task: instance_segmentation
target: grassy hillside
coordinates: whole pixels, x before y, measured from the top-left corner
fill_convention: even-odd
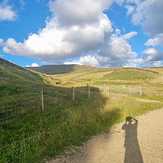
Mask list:
[[[0,74],[1,74],[0,78],[0,82],[4,82],[2,81],[8,82],[6,81],[11,82],[31,82],[31,83],[35,82],[39,82],[40,78],[39,76],[32,72],[18,66],[7,61],[0,58]]]
[[[116,69],[98,68],[83,66],[72,65],[68,66],[48,66],[43,66],[45,70],[40,70],[40,68],[34,69],[47,74],[36,73],[17,66],[1,59],[0,64],[0,136],[0,163],[32,163],[45,162],[45,159],[49,159],[63,153],[65,151],[73,149],[77,146],[88,140],[92,136],[104,132],[108,132],[110,127],[115,123],[121,121],[128,115],[135,116],[151,110],[163,107],[163,83],[161,83],[161,79],[163,76],[162,69],[126,69],[120,68]],[[42,109],[42,90],[43,88],[44,100],[44,112]]]
[[[72,88],[60,87],[62,86],[57,87],[45,84],[46,78],[45,76],[40,76],[36,73],[31,72],[25,69],[3,60],[1,60],[0,67],[1,67],[0,98],[0,163],[25,163],[40,162],[46,158],[53,157],[61,153],[66,149],[69,149],[73,146],[80,145],[90,137],[105,130],[117,120],[120,114],[118,110],[110,111],[109,114],[104,114],[103,110],[103,106],[105,103],[105,97],[103,97],[98,89],[92,87],[91,89],[96,92],[95,96],[88,98],[87,87],[80,87],[76,88],[76,92],[75,101],[72,100]],[[41,97],[42,87],[44,91],[44,111],[41,110],[42,96]],[[108,121],[108,123],[104,123]]]
[[[162,77],[162,75],[160,71],[159,72],[154,69],[146,69],[126,68],[103,68],[85,67],[80,66],[77,70],[73,70],[67,73],[65,72],[63,75],[62,73],[60,74],[51,73],[50,75],[46,75],[46,77],[50,84],[55,84],[58,80],[62,85],[69,86],[87,84],[100,84],[100,85],[105,83],[106,84],[125,84],[123,83],[130,84],[135,84],[153,81],[154,79],[158,80],[158,78]],[[48,71],[48,70],[49,69],[45,70]],[[67,64],[66,67],[68,66]]]
[[[124,68],[126,69],[121,69],[115,70],[110,73],[105,75],[104,78],[104,79],[113,80],[148,80],[152,79],[156,77],[158,73],[153,71],[146,70],[140,69],[130,69]]]
[[[44,73],[49,75],[62,74],[74,72],[78,72],[90,70],[91,69],[92,71],[93,67],[87,66],[74,65],[76,64],[73,65],[46,65],[39,67],[32,67],[30,68],[29,66],[29,69],[39,72]]]

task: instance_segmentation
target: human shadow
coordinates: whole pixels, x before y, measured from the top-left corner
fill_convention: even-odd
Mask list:
[[[125,150],[125,156],[124,163],[143,163],[143,159],[140,148],[137,135],[138,122],[139,121],[132,117],[126,117],[126,121],[125,124],[123,124],[122,128],[125,132],[125,140],[124,144]]]

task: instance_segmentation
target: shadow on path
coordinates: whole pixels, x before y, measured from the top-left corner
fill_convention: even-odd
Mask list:
[[[131,117],[126,117],[126,121],[125,124],[123,124],[122,128],[125,132],[125,141],[124,145],[125,149],[125,158],[124,163],[143,163],[143,159],[140,148],[137,136],[138,120],[135,119]]]

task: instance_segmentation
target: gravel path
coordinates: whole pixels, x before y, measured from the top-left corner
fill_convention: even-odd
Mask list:
[[[88,141],[81,149],[80,151],[70,156],[65,157],[56,159],[47,163],[163,163],[163,109],[159,110],[153,111],[146,114],[137,118],[138,122],[133,124],[127,125],[122,123],[114,126],[109,133],[97,136]]]

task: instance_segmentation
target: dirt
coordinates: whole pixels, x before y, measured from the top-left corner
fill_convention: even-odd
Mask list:
[[[138,120],[131,124],[122,123],[114,126],[109,133],[101,135],[94,137],[81,147],[80,151],[68,156],[63,156],[57,159],[47,162],[50,163],[163,163],[163,109],[153,111],[146,114],[135,119]]]

